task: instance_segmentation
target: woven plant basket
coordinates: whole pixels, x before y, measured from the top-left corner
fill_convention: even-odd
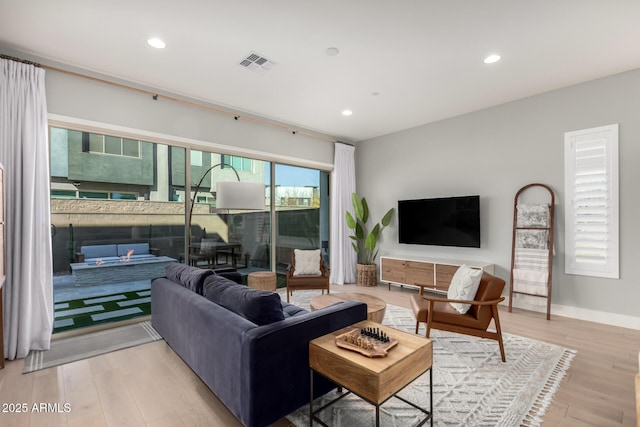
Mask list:
[[[377,268],[375,264],[357,264],[356,269],[357,276],[356,279],[356,285],[368,287],[377,286],[377,280],[376,276]]]

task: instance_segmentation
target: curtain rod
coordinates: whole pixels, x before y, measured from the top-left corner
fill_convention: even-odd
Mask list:
[[[34,61],[25,60],[7,55],[3,54],[0,54],[0,59],[4,59],[22,63],[29,65],[32,65],[36,67],[42,67],[42,65],[38,63],[32,62]]]
[[[194,108],[200,109],[232,117],[237,121],[241,119],[247,121],[281,130],[286,132],[290,132],[294,135],[299,134],[307,136],[316,139],[331,142],[338,142],[336,139],[316,134],[303,130],[293,129],[286,126],[252,117],[247,116],[198,103],[184,100],[170,96],[165,95],[161,95],[151,91],[130,86],[95,77],[47,65],[39,64],[31,61],[0,54],[0,58],[20,62],[42,68],[48,70],[66,74],[85,79],[150,96],[155,101],[162,99],[174,102]]]

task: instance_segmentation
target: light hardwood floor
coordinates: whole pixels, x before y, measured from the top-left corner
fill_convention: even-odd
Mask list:
[[[7,361],[5,369],[0,371],[0,409],[11,409],[3,405],[27,403],[28,413],[0,413],[0,426],[141,426],[160,427],[194,426],[233,427],[241,425],[181,360],[163,341],[159,341],[28,374],[22,374],[23,360]],[[514,309],[513,314],[500,307],[502,331],[553,343],[577,350],[577,354],[545,417],[543,426],[636,426],[634,379],[638,369],[638,352],[640,348],[640,331],[555,316],[546,322],[544,314]],[[369,289],[349,285],[333,287],[331,292],[357,292],[373,294],[394,305],[408,307],[408,296],[415,290],[381,285]],[[41,403],[58,404],[63,411],[65,402],[71,405],[69,412],[33,412],[33,405]],[[290,426],[285,419],[275,424],[279,427]]]

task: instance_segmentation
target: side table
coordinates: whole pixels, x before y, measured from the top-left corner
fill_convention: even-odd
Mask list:
[[[248,278],[248,286],[255,289],[265,290],[276,291],[277,281],[276,273],[269,271],[260,271],[256,272],[249,273]]]
[[[316,415],[351,392],[375,406],[376,427],[380,422],[380,406],[393,397],[397,398],[422,412],[425,416],[419,425],[428,422],[433,427],[433,376],[432,372],[433,344],[430,339],[411,334],[366,320],[310,341],[309,346],[310,384],[310,401],[309,405],[310,425],[315,421],[324,426],[328,425]],[[398,345],[388,351],[387,356],[379,358],[369,358],[359,353],[338,347],[334,342],[337,336],[357,328],[370,328],[378,328],[390,337],[398,339]],[[313,406],[313,375],[315,371],[349,391],[341,395],[314,411]],[[429,390],[429,409],[424,409],[396,394],[428,370],[430,375]]]

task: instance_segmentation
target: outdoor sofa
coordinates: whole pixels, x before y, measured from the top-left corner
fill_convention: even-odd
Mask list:
[[[93,245],[81,246],[80,251],[75,253],[75,262],[78,263],[84,262],[93,263],[99,260],[106,262],[119,260],[129,254],[131,260],[141,259],[153,257],[157,256],[157,250],[149,247],[149,243],[128,243],[126,244],[115,244]]]

